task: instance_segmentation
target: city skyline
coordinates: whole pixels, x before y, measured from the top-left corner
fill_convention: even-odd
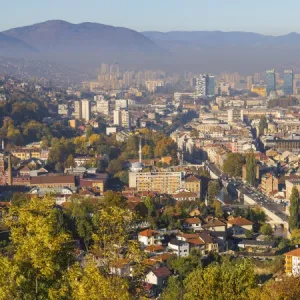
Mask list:
[[[164,32],[171,31],[212,31],[216,30],[227,31],[236,31],[255,32],[268,35],[281,35],[293,32],[300,32],[300,23],[298,24],[293,20],[297,20],[297,12],[300,7],[300,3],[294,0],[288,0],[284,2],[276,0],[272,2],[272,7],[267,3],[263,3],[257,0],[251,2],[235,3],[230,3],[217,0],[212,3],[211,1],[200,1],[190,0],[184,4],[180,1],[174,1],[167,0],[162,2],[155,0],[150,3],[133,0],[123,2],[115,0],[103,3],[93,0],[89,0],[85,2],[65,0],[63,2],[56,0],[47,3],[34,0],[30,0],[31,5],[19,1],[17,10],[15,9],[16,1],[3,3],[2,8],[6,13],[2,16],[1,20],[0,31],[41,22],[48,20],[65,20],[72,23],[93,22],[116,26],[125,27],[138,31],[160,31]],[[274,25],[274,19],[283,21],[278,25]],[[287,4],[290,4],[293,9],[286,12]],[[259,7],[253,16],[253,8],[259,4]],[[285,11],[285,16],[281,15],[283,10]],[[124,15],[124,11],[130,12]]]

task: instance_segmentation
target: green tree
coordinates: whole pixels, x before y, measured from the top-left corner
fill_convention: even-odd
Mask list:
[[[183,294],[184,292],[181,284],[178,278],[174,276],[170,276],[168,280],[167,287],[164,289],[162,294],[161,297],[162,300],[179,300],[183,299]]]
[[[220,185],[219,181],[210,181],[208,185],[208,197],[210,201],[216,200],[215,199],[218,195],[220,191]]]
[[[105,207],[109,207],[113,206],[118,207],[124,207],[125,205],[125,199],[122,195],[121,193],[117,192],[110,191],[106,191],[104,194],[103,203]]]
[[[198,268],[191,273],[184,281],[185,292],[184,299],[187,300],[201,299],[206,300],[223,300],[248,299],[250,293],[253,288],[256,287],[256,276],[252,265],[249,260],[242,260],[234,263],[229,261],[225,262],[220,265],[216,263],[210,264],[206,269]]]
[[[298,229],[300,229],[300,197],[299,192],[296,186],[294,186],[290,197],[290,206],[289,211],[290,209],[289,225],[291,230]]]
[[[263,135],[264,134],[264,130],[268,128],[268,125],[266,116],[262,116],[259,123],[259,135]]]
[[[273,230],[270,224],[263,224],[260,229],[260,233],[263,235],[271,236],[273,234]]]
[[[65,167],[69,168],[71,167],[75,168],[76,167],[76,163],[75,162],[72,154],[70,154],[67,159],[65,165]]]
[[[293,231],[292,229],[291,236],[291,244],[294,245],[299,245],[300,243],[300,229],[294,229]]]
[[[223,171],[227,174],[232,177],[241,177],[242,173],[242,167],[244,163],[244,158],[241,154],[237,153],[228,153],[223,165]]]
[[[254,152],[247,154],[246,161],[246,180],[250,185],[254,185],[256,181],[256,162]]]
[[[5,275],[6,280],[0,280],[0,295],[0,299],[50,299],[49,294],[50,290],[57,290],[60,286],[60,282],[57,278],[62,278],[68,267],[73,261],[73,246],[71,236],[64,231],[63,216],[61,210],[55,208],[53,200],[48,198],[41,199],[33,198],[22,206],[12,206],[9,213],[5,218],[5,223],[10,228],[11,245],[13,248],[13,255],[9,260],[2,257],[0,259],[0,279]],[[8,278],[10,281],[9,285],[2,286]],[[4,294],[8,298],[1,298]]]

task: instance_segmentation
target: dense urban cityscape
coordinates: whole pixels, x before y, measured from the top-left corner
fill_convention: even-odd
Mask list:
[[[77,24],[59,20],[49,21],[11,29],[8,25],[0,25],[0,300],[110,300],[149,299],[172,300],[300,300],[300,71],[298,61],[298,33],[276,36],[237,31],[137,31],[126,28],[87,22]]]

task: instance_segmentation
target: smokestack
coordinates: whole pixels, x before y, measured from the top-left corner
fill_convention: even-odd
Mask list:
[[[139,139],[139,162],[142,163],[142,149],[141,136]]]
[[[8,185],[11,186],[12,184],[12,168],[11,159],[11,155],[9,155],[8,158]]]

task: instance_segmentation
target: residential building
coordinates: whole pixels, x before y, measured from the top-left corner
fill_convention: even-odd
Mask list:
[[[185,178],[184,183],[184,188],[193,193],[195,193],[197,198],[200,198],[201,194],[201,180],[195,176],[189,176]]]
[[[167,267],[165,266],[157,268],[154,267],[146,276],[145,281],[145,282],[155,285],[161,288],[167,281],[167,280],[171,273]]]
[[[267,95],[270,95],[270,93],[276,91],[276,77],[275,70],[273,69],[271,70],[267,70],[266,73],[266,87]]]
[[[58,107],[58,114],[61,115],[65,116],[69,116],[70,111],[69,110],[69,106],[66,104],[59,104]]]
[[[100,100],[96,102],[97,112],[99,112],[100,113],[108,116],[110,112],[110,104],[109,100],[103,100],[105,99],[101,100]]]
[[[203,98],[207,97],[208,93],[208,75],[204,74],[206,75],[200,75],[200,76],[196,78],[196,96],[199,98]]]
[[[145,82],[146,89],[151,93],[153,93],[159,91],[164,85],[164,81],[160,80],[149,80]]]
[[[82,115],[82,119],[83,119],[88,122],[91,118],[91,102],[89,100],[85,99],[83,100],[81,100]]]
[[[294,80],[293,71],[291,70],[285,70],[284,73],[284,79],[283,90],[285,95],[292,95],[294,94],[293,87]]]
[[[114,125],[119,126],[126,128],[130,128],[131,126],[131,115],[129,111],[124,109],[120,110],[114,110],[113,113]]]
[[[286,199],[288,200],[290,199],[293,187],[294,187],[295,185],[300,193],[300,177],[290,177],[292,178],[287,178],[285,182],[286,188]]]
[[[147,229],[138,233],[138,240],[141,244],[145,246],[154,245],[161,245],[163,238],[163,236],[157,231],[149,229]]]
[[[172,194],[172,198],[176,200],[177,201],[194,201],[198,198],[196,193],[195,193],[188,191],[179,191],[174,194]]]
[[[267,173],[263,175],[261,179],[261,188],[264,194],[270,194],[274,192],[279,190],[278,187],[279,182],[277,177],[270,173]]]
[[[201,230],[202,226],[201,224],[201,220],[199,218],[195,217],[193,218],[188,218],[183,221],[183,227],[186,229],[192,229],[193,231],[197,231]]]
[[[134,188],[138,191],[152,191],[157,192],[161,194],[173,194],[183,186],[182,177],[182,172],[129,172],[129,187]]]
[[[185,257],[189,255],[189,243],[187,242],[176,239],[172,239],[168,244],[168,248],[175,254],[179,257]]]
[[[247,89],[250,90],[251,90],[253,83],[253,77],[252,76],[248,76],[247,79]]]
[[[116,100],[115,101],[115,110],[128,109],[128,104],[129,104],[127,99],[118,99]]]
[[[290,275],[296,276],[300,276],[300,248],[298,248],[286,253],[285,254],[285,272]]]
[[[228,112],[228,123],[229,123],[237,121],[241,121],[241,110],[239,109],[230,109],[226,112]]]
[[[82,102],[80,101],[74,101],[74,110],[73,115],[75,118],[76,119],[82,119]]]
[[[253,222],[250,221],[242,217],[238,217],[236,218],[232,218],[228,220],[227,225],[229,233],[230,233],[234,236],[245,235],[246,231],[252,231],[253,229]]]

